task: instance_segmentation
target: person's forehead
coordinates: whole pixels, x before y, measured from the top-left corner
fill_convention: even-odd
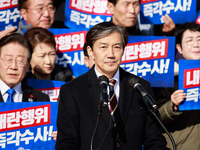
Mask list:
[[[109,34],[101,38],[97,39],[96,44],[98,42],[100,44],[111,44],[111,41],[114,42],[120,43],[118,42],[122,43],[122,37],[120,33],[119,32],[115,32],[110,34]],[[106,40],[111,37],[114,36],[115,37],[111,39],[113,40]]]
[[[53,4],[53,1],[51,0],[28,0],[28,7],[34,7],[38,5],[46,5]]]
[[[184,38],[195,37],[199,37],[200,36],[200,32],[199,31],[195,31],[187,30],[183,33],[183,40]]]
[[[5,45],[1,48],[1,54],[4,55],[14,55],[27,56],[28,51],[27,48],[20,44],[16,42],[13,42],[9,43]]]
[[[49,51],[47,52],[51,51],[55,51],[55,50],[54,46],[48,43],[49,44],[45,43],[38,43],[34,48],[34,50],[33,48],[34,52],[38,51],[39,52],[44,52]]]
[[[128,2],[135,3],[139,3],[139,0],[115,0],[118,2],[116,3],[121,2]]]

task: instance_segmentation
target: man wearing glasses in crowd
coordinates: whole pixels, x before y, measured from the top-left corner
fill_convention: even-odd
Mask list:
[[[54,16],[56,8],[53,5],[53,0],[18,0],[18,8],[23,18],[23,20],[19,22],[19,26],[17,32],[22,34],[22,30],[25,29],[27,29],[31,27],[41,27],[47,29],[51,27],[54,21]],[[11,33],[17,29],[14,27],[10,28],[12,29],[1,31],[0,34],[0,39],[4,36]]]
[[[27,85],[26,82],[22,82],[22,81],[26,74],[30,65],[31,53],[31,48],[29,44],[21,34],[16,33],[12,33],[11,35],[4,36],[0,41],[0,102],[24,102],[45,101],[50,101],[49,96]]]
[[[18,9],[19,9],[21,14],[23,18],[19,25],[19,28],[24,26],[25,25],[30,25],[30,23],[32,27],[41,27],[47,29],[51,27],[54,21],[54,14],[56,9],[55,8],[53,5],[53,0],[18,0]]]

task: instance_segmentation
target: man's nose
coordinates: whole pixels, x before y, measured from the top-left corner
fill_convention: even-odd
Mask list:
[[[15,69],[17,68],[17,62],[13,60],[12,65],[11,63],[10,68]]]
[[[109,47],[111,48],[108,48],[107,55],[109,57],[114,57],[114,51],[113,47]]]
[[[47,7],[44,11],[43,16],[49,16],[50,14],[48,10],[47,11]]]
[[[133,5],[131,4],[129,4],[129,8],[128,6],[129,10],[130,13],[135,13],[135,9]]]

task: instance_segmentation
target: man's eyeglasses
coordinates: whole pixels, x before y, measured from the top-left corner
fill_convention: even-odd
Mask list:
[[[28,61],[22,60],[15,60],[16,66],[21,68],[24,67],[27,62]],[[1,58],[2,59],[4,64],[7,66],[11,66],[13,62],[13,59],[11,58],[3,58],[5,59]]]
[[[42,15],[42,13],[43,15],[46,9],[49,13],[54,13],[56,9],[53,5],[48,5],[50,6],[42,7],[36,7],[35,9],[25,8],[29,10],[34,10],[38,12],[38,13]]]
[[[200,46],[200,37],[196,38],[198,39],[189,39],[183,42],[184,43],[185,43],[190,46],[192,46],[196,40],[197,42]]]

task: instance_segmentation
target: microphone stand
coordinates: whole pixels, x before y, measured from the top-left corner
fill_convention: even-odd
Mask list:
[[[108,107],[106,102],[104,102],[101,92],[100,94],[100,104],[98,105],[97,114],[98,114],[97,119],[93,133],[91,140],[90,146],[90,150],[93,150],[93,144],[95,133],[96,133],[99,122],[99,120],[102,110],[102,105],[104,107]],[[111,122],[111,117],[110,115],[110,120],[109,127],[100,145],[97,149],[98,150],[100,149],[103,143],[104,142],[107,135],[108,134],[111,127],[112,121]]]
[[[93,150],[93,144],[94,138],[97,128],[100,116],[102,109],[103,102],[103,98],[100,92],[100,104],[98,105],[97,114],[98,114],[97,119],[93,133],[90,145],[90,150]]]
[[[154,114],[153,115],[162,127],[165,131],[170,139],[173,147],[173,150],[176,150],[176,146],[173,138],[169,132],[168,131],[160,120],[154,112],[155,111],[151,111],[153,110],[148,106],[148,112],[149,110],[150,114]]]

